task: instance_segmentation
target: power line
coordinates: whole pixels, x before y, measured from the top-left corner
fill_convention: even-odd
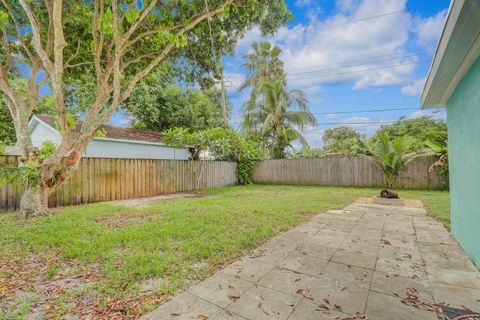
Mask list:
[[[395,57],[391,58],[379,59],[375,59],[367,60],[363,63],[346,65],[337,67],[335,68],[323,69],[306,71],[302,72],[290,72],[286,75],[290,76],[293,75],[297,75],[313,73],[327,71],[333,71],[341,69],[349,68],[354,67],[361,66],[374,63],[381,62],[386,62],[394,60],[410,58],[414,57],[428,55],[426,54],[410,54],[408,55]]]
[[[319,115],[338,114],[343,114],[360,113],[364,113],[383,112],[397,111],[410,110],[419,110],[419,108],[411,107],[405,107],[407,108],[402,108],[382,109],[374,109],[368,110],[348,111],[328,112],[310,112],[313,114]]]
[[[370,121],[368,122],[331,122],[317,123],[317,125],[357,125],[376,124],[392,124],[396,122],[397,121]]]
[[[362,72],[391,68],[409,65],[413,65],[415,64],[430,61],[428,60],[424,60],[415,62],[408,63],[398,64],[382,66],[383,67],[368,68],[360,70],[355,70],[333,74],[329,77],[336,77],[340,75]],[[305,77],[290,79],[287,80],[291,81],[295,81],[309,79],[313,79],[317,77],[315,76],[311,77]],[[328,74],[327,77],[329,76]]]
[[[332,80],[336,78],[339,76],[347,74],[359,73],[369,71],[380,70],[384,69],[393,68],[421,63],[431,61],[429,60],[421,60],[419,61],[405,63],[389,65],[382,66],[380,67],[366,68],[359,70],[354,70],[337,73],[328,74],[324,75],[295,78],[289,78],[289,75],[287,74],[288,81],[295,81],[319,78],[317,79],[322,80],[322,78],[327,78],[324,80]],[[318,71],[312,71],[311,73],[320,72]],[[230,81],[229,77],[226,79]],[[334,70],[336,69],[332,69],[332,71]]]
[[[351,24],[355,23],[370,20],[386,16],[407,12],[406,10],[402,9],[403,10],[399,10],[390,12],[386,12],[378,15],[362,18],[350,21],[343,23],[336,23],[328,26],[343,25]]]
[[[359,62],[368,62],[372,61],[374,62],[378,59],[380,59],[388,57],[393,57],[400,56],[397,58],[403,58],[401,57],[407,54],[410,55],[418,55],[420,56],[425,55],[429,55],[429,54],[422,51],[413,51],[411,52],[399,53],[395,53],[387,54],[375,57],[372,57],[368,59],[355,59],[345,60],[335,63],[318,65],[314,66],[305,67],[297,68],[293,68],[289,69],[290,71],[295,70],[301,70],[315,68],[326,67],[334,65],[340,65],[344,63]]]

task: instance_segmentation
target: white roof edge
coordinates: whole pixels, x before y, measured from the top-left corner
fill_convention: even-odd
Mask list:
[[[431,96],[437,88],[435,86],[439,76],[440,76],[444,66],[445,54],[452,40],[452,35],[459,21],[459,17],[475,10],[468,10],[475,6],[480,6],[480,0],[452,0],[449,10],[445,25],[440,38],[438,44],[432,63],[430,67],[421,98],[421,105],[422,109],[428,108],[443,107],[446,105],[447,101],[452,94],[463,77],[468,71],[470,66],[474,63],[480,54],[480,32],[477,37],[472,39],[472,45],[463,54],[462,58],[458,63],[455,73],[449,75],[448,85],[439,92],[432,98]],[[455,35],[458,37],[458,31]]]
[[[59,132],[54,128],[47,123],[42,120],[35,115],[33,115],[29,122],[29,128],[33,121],[34,120],[48,128],[51,131],[60,136]]]
[[[119,139],[103,137],[94,137],[93,140],[115,141],[118,142],[136,143],[141,144],[148,144],[155,145],[168,146],[164,143],[160,142],[153,142],[141,140],[120,139]]]
[[[182,149],[175,147],[166,145],[165,143],[159,142],[155,142],[138,140],[122,139],[118,139],[103,137],[96,137],[92,140],[99,140],[110,141],[121,142],[132,143],[141,144],[154,145],[163,146],[176,149]],[[33,115],[29,122],[29,128],[31,124],[33,120],[34,120],[42,124],[52,131],[59,135],[58,131],[47,123],[43,121],[35,115]],[[190,146],[186,146],[182,148],[187,148]]]

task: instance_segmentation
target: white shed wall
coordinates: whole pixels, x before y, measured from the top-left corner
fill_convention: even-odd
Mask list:
[[[99,138],[95,138],[89,145],[83,157],[112,158],[123,158],[169,160],[189,160],[189,154],[187,148],[176,148],[155,144],[148,144],[132,141],[124,141],[106,140]],[[32,121],[30,129],[32,138],[33,146],[41,148],[44,141],[51,141],[58,146],[61,142],[61,138],[59,134],[45,125],[36,121]]]
[[[42,143],[45,141],[51,141],[57,145],[59,145],[61,141],[61,138],[59,134],[44,125],[40,123],[33,124],[32,122],[33,129],[31,129],[31,132],[32,142],[35,147],[42,147]]]
[[[116,141],[95,139],[88,146],[84,157],[115,158],[125,158],[148,159],[184,160],[189,160],[188,150],[184,149],[173,148],[167,146],[146,144],[131,142]]]

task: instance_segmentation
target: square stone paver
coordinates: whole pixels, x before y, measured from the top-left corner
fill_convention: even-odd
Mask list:
[[[363,235],[362,236],[358,235],[349,235],[345,240],[339,248],[350,251],[354,251],[363,253],[368,254],[377,254],[378,249],[380,245],[380,238],[370,237]]]
[[[327,230],[344,232],[348,233],[352,231],[357,222],[351,221],[334,220],[327,224],[322,230]]]
[[[352,266],[347,265],[333,262],[329,262],[323,270],[321,277],[330,279],[336,283],[337,288],[344,287],[356,287],[364,289],[369,289],[371,282],[373,271],[369,269]]]
[[[293,312],[289,318],[289,320],[322,320],[343,319],[349,317],[349,314],[344,313],[329,309],[322,308],[318,304],[314,304],[303,300],[298,305]]]
[[[283,260],[279,265],[280,267],[306,274],[316,276],[320,275],[322,271],[324,266],[328,263],[328,260],[310,256],[306,254],[301,251],[294,251]]]
[[[365,312],[368,316],[368,320],[411,320],[415,319],[422,320],[437,320],[438,318],[436,312],[428,311],[404,304],[399,298],[374,292],[370,292]]]
[[[249,319],[256,320],[267,320],[271,319],[282,320],[287,319],[300,299],[299,298],[284,294],[264,287],[259,286],[257,287],[252,287],[226,309]]]
[[[272,248],[258,249],[249,257],[253,260],[274,266],[278,265],[280,263],[296,249],[292,248],[276,247],[278,248]]]
[[[189,292],[207,301],[224,308],[228,306],[234,300],[238,298],[247,290],[252,286],[252,282],[245,281],[226,274],[219,273],[209,278],[208,278],[190,289]]]
[[[330,248],[336,249],[339,247],[348,235],[348,233],[339,231],[327,230],[322,230],[322,231],[313,236],[309,236],[305,238],[304,244],[309,244],[314,245],[332,247]]]
[[[299,251],[305,254],[313,257],[320,258],[328,260],[333,256],[336,250],[336,249],[330,247],[322,246],[317,244],[309,243],[305,243],[296,250]]]
[[[390,274],[378,271],[375,271],[373,277],[372,281],[371,290],[381,293],[403,298],[407,296],[408,290],[415,290],[417,295],[422,301],[432,303],[434,302],[432,290],[429,288],[427,283],[420,281],[404,277],[397,275]]]
[[[398,275],[408,278],[422,281],[427,282],[428,280],[426,271],[422,264],[421,260],[417,260],[411,261],[407,259],[392,259],[382,258],[378,257],[376,264],[376,270],[379,271],[391,274]]]
[[[430,266],[434,266],[439,268],[450,269],[460,271],[472,271],[474,272],[478,270],[474,265],[461,249],[457,246],[449,245],[445,245],[424,243],[420,244],[420,248],[422,255],[426,262]]]
[[[442,303],[446,302],[450,306],[458,308],[462,308],[466,307],[480,314],[480,290],[472,289],[468,288],[451,286],[447,285],[443,285],[433,284],[432,289],[436,303]]]
[[[316,278],[305,274],[303,274],[286,269],[276,268],[259,281],[258,283],[263,286],[280,291],[280,292],[294,296],[302,297],[302,292],[307,292],[312,286],[316,280]]]
[[[368,293],[368,289],[363,289],[350,283],[326,276],[322,276],[313,281],[305,294],[307,298],[303,297],[302,300],[307,300],[308,302],[315,303],[319,305],[324,305],[329,308],[346,313],[352,314],[357,312],[362,313],[366,304]]]
[[[417,238],[419,242],[424,242],[428,243],[439,244],[456,245],[456,242],[448,232],[436,230],[420,229],[419,228],[416,232]]]
[[[245,320],[247,319],[230,311],[225,310],[220,313],[220,314],[216,316],[213,320]],[[172,320],[174,320],[173,318]]]
[[[207,317],[209,319],[213,319],[214,317],[222,312],[222,308],[208,302],[189,293],[183,293],[162,305],[161,307],[141,318],[144,320],[169,320],[173,319],[178,320],[195,320],[201,318],[201,316]]]
[[[480,290],[480,272],[459,271],[450,269],[437,268],[433,267],[427,267],[428,276],[432,284],[443,284],[455,286]]]
[[[375,254],[367,254],[360,252],[341,249],[338,249],[334,255],[331,259],[331,261],[348,265],[366,268],[373,270],[374,268],[377,257]]]
[[[241,279],[253,282],[257,281],[264,276],[271,270],[275,267],[271,265],[251,259],[247,258],[236,262],[227,267],[220,272],[222,272]]]

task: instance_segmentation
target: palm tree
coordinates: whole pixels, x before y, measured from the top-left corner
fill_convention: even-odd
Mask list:
[[[285,87],[285,74],[280,77],[263,81],[259,87],[259,91],[262,95],[261,110],[255,117],[262,120],[261,127],[261,134],[270,138],[270,146],[269,150],[270,156],[273,159],[276,145],[280,136],[289,143],[292,141],[299,141],[303,145],[307,145],[306,140],[300,132],[308,125],[316,126],[316,119],[308,109],[308,101],[301,90],[293,90],[287,91]]]
[[[253,53],[245,54],[242,58],[248,61],[241,65],[246,68],[248,73],[246,81],[240,86],[240,90],[244,90],[248,87],[254,87],[261,83],[264,79],[271,79],[281,75],[284,73],[283,64],[279,57],[282,52],[278,46],[274,46],[266,41],[261,43],[257,42],[252,44]]]
[[[386,131],[383,130],[378,133],[378,139],[372,147],[371,147],[361,141],[362,145],[366,150],[366,154],[370,156],[380,167],[385,177],[387,189],[392,190],[399,176],[406,168],[409,163],[417,157],[423,155],[424,151],[409,152],[414,142],[410,136],[405,136],[392,140],[390,138]]]
[[[264,122],[262,118],[258,118],[262,113],[257,102],[259,95],[259,88],[264,81],[270,80],[281,76],[284,74],[283,63],[280,59],[281,49],[277,46],[273,46],[268,42],[256,42],[252,44],[253,53],[246,54],[242,57],[247,61],[242,66],[247,69],[247,80],[240,86],[240,90],[251,88],[250,96],[244,108],[245,112],[245,116],[243,124],[244,129],[248,132],[257,132],[258,123]]]

